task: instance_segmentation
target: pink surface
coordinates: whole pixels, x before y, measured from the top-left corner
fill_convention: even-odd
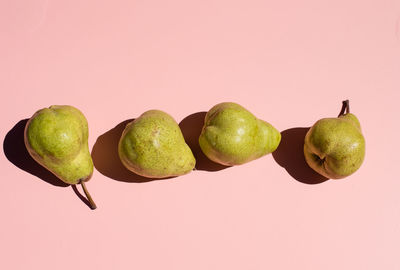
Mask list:
[[[4,150],[1,156],[0,207],[0,269],[299,269],[400,269],[400,182],[398,177],[400,72],[400,4],[399,0],[339,1],[99,1],[2,0],[0,4],[0,39],[1,139]],[[150,109],[165,110],[188,129],[195,128],[199,115],[221,101],[236,101],[286,134],[279,152],[241,166],[215,171],[206,166],[185,176],[166,180],[143,182],[122,171],[115,171],[113,140],[118,132],[115,126]],[[99,207],[93,212],[76,196],[71,187],[59,187],[24,157],[20,142],[22,121],[39,109],[53,104],[72,104],[85,113],[90,125],[90,149],[95,148],[97,168],[88,186]],[[367,143],[367,154],[363,166],[353,175],[343,180],[314,181],[299,159],[299,137],[305,130],[294,127],[310,127],[318,118],[337,116],[342,99],[350,99],[352,112],[359,116]]]

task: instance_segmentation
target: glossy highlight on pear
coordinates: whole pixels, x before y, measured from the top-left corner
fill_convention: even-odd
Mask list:
[[[196,161],[191,150],[185,141],[182,133],[176,121],[168,114],[159,110],[149,110],[133,121],[128,123],[121,136],[118,147],[119,156],[124,166],[129,170],[139,175],[150,178],[164,178],[178,176],[186,174],[190,172],[194,169]]]
[[[335,179],[340,179],[349,176],[358,170],[362,165],[365,155],[365,140],[362,134],[360,122],[354,114],[350,113],[349,100],[344,100],[339,116],[335,118],[324,118],[317,121],[310,129],[305,136],[304,149],[304,153],[307,164],[318,173],[328,178]]]
[[[213,161],[221,164],[230,166],[243,164],[261,157],[275,151],[279,144],[281,139],[281,133],[266,121],[257,118],[250,112],[239,104],[231,102],[225,102],[216,105],[207,112],[203,128],[199,138],[199,143],[202,150],[207,157]]]
[[[67,105],[54,105],[40,110],[39,110],[32,116],[26,124],[24,134],[24,139],[25,145],[29,153],[35,161],[51,172],[64,182],[71,185],[81,184],[88,199],[92,209],[96,208],[95,204],[87,190],[84,183],[90,179],[93,173],[93,164],[88,145],[88,124],[84,115],[77,108]]]

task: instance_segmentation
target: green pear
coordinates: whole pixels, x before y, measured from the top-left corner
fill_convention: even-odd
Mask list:
[[[65,105],[54,105],[40,110],[39,110],[30,118],[25,127],[24,137],[25,145],[32,158],[55,175],[64,182],[72,185],[81,184],[92,208],[97,208],[88,192],[84,183],[89,180],[93,172],[93,164],[88,145],[88,124],[84,115],[77,109],[71,106]]]
[[[258,119],[250,112],[240,105],[232,102],[224,102],[216,105],[208,111],[205,117],[205,122],[199,138],[199,145],[206,156],[213,161],[221,164],[230,166],[243,164],[275,151],[279,144],[281,139],[281,133],[270,124],[265,121]]]
[[[360,123],[356,116],[350,112],[348,99],[343,104],[340,114],[337,118],[324,118],[319,120],[310,128],[305,137],[304,150],[305,159],[310,167],[320,174],[328,178],[335,179],[343,178],[350,175],[359,169],[364,159],[365,153],[365,140],[362,134]]]
[[[124,166],[129,170],[141,176],[152,178],[163,178],[177,176],[186,174],[193,170],[196,161],[191,150],[185,141],[182,133],[176,121],[168,114],[159,110],[151,110],[144,113],[132,122],[128,123],[121,136],[119,143],[118,150],[120,158]]]

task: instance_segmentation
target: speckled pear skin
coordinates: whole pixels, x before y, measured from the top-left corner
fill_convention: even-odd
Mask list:
[[[240,105],[232,102],[225,102],[216,105],[208,111],[205,117],[205,122],[199,138],[199,145],[206,156],[213,161],[228,166],[239,165],[259,158],[276,150],[281,140],[281,135],[279,131],[275,129],[272,125],[262,120],[258,119],[250,112]]]
[[[365,140],[362,134],[361,129],[360,122],[354,114],[348,113],[336,118],[325,118],[316,122],[306,134],[304,148],[305,159],[310,167],[320,174],[328,178],[334,179],[338,179],[346,177],[352,174],[359,169],[363,162],[365,154]]]
[[[50,171],[67,184],[77,184],[81,181],[88,181],[93,173],[93,164],[88,145],[88,124],[84,115],[77,109],[71,106],[65,105],[54,105],[47,108],[41,109],[34,114],[26,124],[24,136],[25,145],[29,153],[37,162]]]
[[[118,152],[121,160],[125,167],[136,174],[150,178],[163,178],[183,175],[192,171],[195,166],[196,161],[191,150],[185,141],[182,133],[176,121],[168,114],[159,110],[151,110],[144,113],[138,118],[128,124],[127,125],[120,139]]]

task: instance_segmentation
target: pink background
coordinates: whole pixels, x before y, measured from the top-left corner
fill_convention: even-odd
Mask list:
[[[2,95],[0,110],[3,151],[0,157],[1,172],[0,191],[0,269],[327,269],[400,269],[400,181],[398,176],[400,75],[400,0],[280,1],[184,1],[103,1],[1,0],[0,5],[0,87]],[[215,171],[207,167],[178,178],[146,182],[118,170],[112,143],[121,128],[112,129],[125,120],[137,117],[148,109],[160,109],[169,113],[179,122],[191,115],[183,125],[196,130],[200,113],[223,101],[238,102],[285,133],[283,143],[276,153],[244,165]],[[90,128],[89,148],[97,148],[95,164],[98,168],[87,185],[99,207],[93,212],[81,201],[70,187],[61,187],[26,159],[20,142],[22,120],[30,117],[36,110],[53,104],[69,104],[81,109],[88,119]],[[314,179],[301,162],[299,143],[305,130],[292,128],[310,126],[319,118],[337,116],[342,99],[350,98],[351,110],[360,118],[367,143],[367,154],[363,166],[353,175],[341,181],[330,180],[323,182]]]

